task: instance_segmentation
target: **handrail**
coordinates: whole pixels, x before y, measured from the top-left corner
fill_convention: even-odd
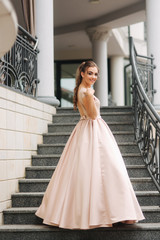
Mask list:
[[[28,32],[22,27],[19,25],[18,26],[19,31],[23,32],[29,39],[36,43],[36,38],[35,38]]]
[[[130,58],[133,69],[134,72],[136,77],[138,86],[139,86],[139,90],[140,90],[143,97],[145,101],[149,107],[151,111],[157,120],[157,122],[160,122],[160,117],[151,103],[147,96],[141,83],[139,77],[138,72],[136,66],[136,62],[135,57],[132,56],[134,56],[133,47],[131,47],[131,54],[130,52],[131,60]],[[133,46],[133,40],[130,36],[131,46]],[[144,56],[136,54],[136,56],[144,57]],[[148,57],[147,57],[149,59],[153,59]]]
[[[38,39],[33,37],[33,36],[20,26],[18,26],[18,32],[16,40],[13,46],[10,50],[5,56],[0,59],[0,83],[1,85],[5,85],[24,93],[30,95],[34,97],[36,97],[37,90],[39,81],[37,78],[37,56],[39,52],[38,47]]]
[[[24,36],[28,38],[29,42],[33,42],[34,44],[34,46],[32,46],[35,51],[36,49],[39,53],[39,50],[37,49],[38,43],[38,39],[35,35],[35,38],[28,32],[22,27],[19,25],[18,26],[19,33],[22,32],[22,36],[24,37]]]
[[[129,38],[130,52],[130,61],[132,68],[132,86],[133,98],[134,122],[135,138],[137,142],[145,163],[150,174],[156,185],[159,192],[160,192],[160,117],[149,99],[144,89],[140,79],[140,74],[144,75],[140,68],[142,64],[144,67],[143,61],[140,65],[138,58],[141,58],[150,60],[150,63],[147,62],[146,67],[150,66],[150,70],[147,69],[147,71],[151,71],[151,75],[154,68],[153,61],[153,57],[147,57],[140,55],[138,55],[135,49],[132,36]],[[148,89],[152,91],[152,95],[154,93],[153,89]],[[149,81],[149,79],[146,80]]]

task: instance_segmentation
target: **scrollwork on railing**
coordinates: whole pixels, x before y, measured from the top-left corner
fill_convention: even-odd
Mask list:
[[[37,60],[38,48],[37,50],[38,39],[34,38],[25,30],[20,26],[18,28],[18,34],[15,42],[11,50],[0,59],[0,84],[2,84],[18,90],[24,93],[31,95],[35,97],[36,96],[37,88],[39,81],[37,78]]]
[[[147,57],[141,56],[137,54],[133,42],[133,40],[130,36],[130,58],[132,69],[132,85],[133,101],[132,99],[134,114],[134,120],[135,138],[137,142],[145,163],[150,174],[156,185],[158,190],[160,191],[160,117],[154,108],[152,104],[154,91],[153,88],[153,71],[154,67],[153,62],[153,57]]]

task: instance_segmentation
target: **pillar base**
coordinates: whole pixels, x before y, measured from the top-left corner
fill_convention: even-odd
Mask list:
[[[38,95],[37,100],[50,105],[55,106],[59,106],[60,105],[60,101],[54,96],[39,96]]]

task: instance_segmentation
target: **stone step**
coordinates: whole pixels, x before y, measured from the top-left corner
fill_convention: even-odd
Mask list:
[[[0,239],[3,240],[58,240],[62,239],[86,240],[124,240],[160,240],[160,223],[139,223],[132,225],[126,225],[124,224],[115,226],[111,228],[100,228],[89,230],[68,230],[60,228],[43,225],[6,225],[0,226]]]
[[[33,155],[32,158],[32,166],[56,166],[59,160],[61,155],[59,154],[50,154],[46,155]]]
[[[61,154],[65,146],[65,144],[39,144],[37,150],[38,154],[42,155],[45,154],[43,155],[50,154]],[[136,143],[134,142],[120,142],[122,143],[118,143],[120,150],[122,154],[125,153],[140,153],[139,149]]]
[[[56,168],[56,166],[32,166],[30,167],[26,167],[26,179],[50,179],[53,173]]]
[[[19,191],[22,192],[44,192],[46,189],[49,183],[49,179],[23,179],[19,180]],[[130,179],[132,184],[135,191],[156,191],[157,189],[154,183],[150,177],[146,178],[132,178]]]
[[[61,155],[60,154],[54,155],[56,154],[50,154],[46,155],[33,155],[32,158],[32,166],[56,166],[59,160]],[[139,165],[143,164],[143,160],[141,155],[139,154],[141,153],[123,153],[122,156],[126,165]]]
[[[113,107],[101,107],[100,110],[102,112],[130,112],[132,111],[132,107],[128,106],[117,106]],[[56,112],[59,113],[74,113],[78,111],[78,110],[76,111],[72,108],[74,107],[58,107],[57,109],[56,107]]]
[[[133,121],[133,113],[131,112],[108,112],[106,113],[101,113],[101,115],[104,120],[104,121],[109,122],[114,121],[112,122],[119,121],[117,122],[131,121],[129,122]],[[53,123],[76,123],[80,120],[80,116],[79,113],[65,113],[59,114],[53,115]]]
[[[133,142],[122,142],[118,144],[119,148],[121,152],[121,154],[126,153],[140,153],[140,151],[137,145],[137,143]]]
[[[12,208],[4,210],[4,224],[41,224],[43,220],[34,215],[37,209],[37,208],[29,208],[24,207],[26,208]],[[144,214],[145,218],[146,219],[141,222],[152,223],[159,223],[160,215],[160,207],[158,206],[142,206],[141,208]]]
[[[36,207],[40,206],[42,199],[44,195],[44,192],[35,193],[29,192],[25,193],[18,193],[12,194],[12,207],[18,208],[19,207]],[[140,205],[143,206],[151,206],[149,205],[155,206],[159,205],[160,201],[160,195],[158,191],[137,191],[135,192]]]
[[[137,178],[146,177],[150,177],[149,173],[145,165],[129,165],[127,166],[126,166],[128,174],[130,178]]]
[[[26,192],[45,192],[46,189],[49,183],[49,179],[22,179],[20,180],[19,181],[19,190],[21,193]]]
[[[29,179],[50,179],[56,167],[57,166],[32,166],[30,167],[26,167],[26,178]],[[149,177],[149,173],[145,166],[146,165],[130,165],[125,167],[127,167],[127,170],[130,177],[135,178],[145,177]]]
[[[51,133],[43,134],[43,142],[44,144],[61,143],[66,143],[71,133],[72,132],[61,132],[59,133]],[[126,141],[130,142],[135,140],[134,133],[133,131],[116,131],[112,132],[117,142],[118,143],[123,141],[124,142],[128,142]]]
[[[63,132],[67,131],[65,132],[71,132],[74,128],[77,125],[74,123],[52,123],[54,124],[49,124],[48,127],[48,132],[50,133]],[[107,122],[108,125],[112,132],[113,131],[133,131],[133,122]]]
[[[134,191],[157,191],[157,188],[151,177],[147,177],[143,178],[142,177],[138,178],[130,178],[130,180],[134,189]]]

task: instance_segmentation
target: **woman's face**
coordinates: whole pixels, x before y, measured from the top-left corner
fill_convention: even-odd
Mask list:
[[[91,85],[93,85],[96,81],[98,77],[98,69],[95,67],[88,67],[85,72],[81,72],[82,79],[82,83],[87,87],[91,87]]]

